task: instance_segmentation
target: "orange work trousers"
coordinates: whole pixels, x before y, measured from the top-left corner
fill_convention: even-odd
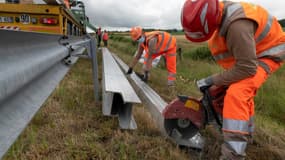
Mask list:
[[[257,91],[261,86],[265,82],[269,75],[265,70],[265,69],[260,66],[258,66],[256,74],[253,76],[237,82],[230,85],[227,91],[224,99],[223,116],[224,121],[223,124],[223,131],[236,132],[244,134],[250,134],[250,132],[253,132],[253,122],[251,122],[254,115],[254,97]],[[276,71],[280,67],[282,63],[277,63],[270,59],[263,58],[259,60],[265,63],[270,69],[270,74]],[[249,126],[243,126],[247,124]]]
[[[167,52],[156,54],[157,53],[152,54],[152,60],[153,60],[157,57],[161,55],[163,55],[165,57],[166,61],[166,66],[168,73],[168,81],[175,81],[176,77],[175,78],[176,74],[176,47],[171,48],[173,49],[167,51]],[[145,55],[145,61],[148,58],[148,53],[146,53]],[[143,62],[145,63],[147,61]]]

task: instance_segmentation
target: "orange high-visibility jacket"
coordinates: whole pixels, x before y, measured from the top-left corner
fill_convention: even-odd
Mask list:
[[[101,29],[98,29],[96,33],[97,33],[98,36],[101,36],[102,32]]]
[[[166,59],[166,61],[167,65],[166,65],[168,72],[168,82],[169,84],[173,83],[176,79],[176,38],[168,33],[166,32],[156,31],[152,31],[154,32],[147,32],[145,33],[146,37],[146,43],[141,44],[141,45],[144,49],[146,52],[145,57],[146,59],[149,55],[149,47],[148,49],[149,40],[155,37],[157,38],[157,44],[156,42],[155,52],[151,54],[152,59],[154,59],[158,56],[163,54]]]
[[[147,32],[145,33],[146,37],[146,44],[148,44],[149,40],[152,38],[156,36],[158,41],[157,40],[156,50],[154,54],[160,55],[166,53],[174,48],[176,48],[176,41],[175,37],[171,36],[169,33],[165,32],[158,31],[154,31],[152,32]],[[145,50],[148,55],[149,52],[148,45],[142,44],[142,46]]]
[[[103,35],[103,40],[108,40],[108,33],[104,32]]]
[[[226,44],[225,36],[227,29],[231,22],[238,19],[248,19],[252,20],[256,22],[258,26],[254,37],[256,44],[256,53],[258,58],[267,57],[271,58],[276,61],[280,61],[284,60],[285,56],[285,35],[281,27],[276,18],[270,15],[266,10],[261,7],[257,5],[252,4],[243,2],[238,3],[230,2],[221,2],[220,6],[224,10],[220,16],[227,17],[222,19],[220,28],[216,30],[214,34],[209,41],[209,47],[214,58],[223,68],[227,69],[231,68],[234,64],[235,60],[232,54],[228,52]]]

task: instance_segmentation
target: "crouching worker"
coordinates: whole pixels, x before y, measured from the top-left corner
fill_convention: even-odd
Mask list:
[[[142,55],[144,50],[145,50],[146,54],[145,55],[145,63],[143,67],[143,71],[142,80],[146,82],[148,81],[150,72],[152,65],[152,61],[157,57],[163,54],[166,59],[166,65],[168,73],[168,76],[167,83],[169,86],[173,86],[176,79],[176,39],[175,37],[170,35],[169,33],[160,31],[144,32],[143,31],[141,27],[134,27],[130,29],[130,34],[133,41],[137,41],[138,43],[138,51],[136,55],[133,59],[129,66],[129,71],[128,69],[127,74],[131,74],[133,72],[133,68],[137,63]]]
[[[280,25],[275,17],[268,13],[265,9],[258,5],[244,2],[238,2],[211,0],[186,0],[181,15],[181,22],[187,39],[194,42],[201,42],[209,40],[208,43],[213,57],[219,65],[225,69],[222,73],[212,75],[206,78],[200,80],[196,83],[200,89],[207,87],[222,86],[229,86],[224,99],[222,132],[223,130],[224,142],[222,147],[220,159],[233,160],[245,159],[248,140],[252,134],[254,129],[253,121],[254,115],[254,98],[257,91],[271,74],[277,70],[283,64],[285,56],[285,35]]]

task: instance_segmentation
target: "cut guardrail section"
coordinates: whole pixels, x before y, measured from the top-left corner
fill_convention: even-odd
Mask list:
[[[77,57],[72,56],[72,46],[76,49],[78,55],[80,50],[83,51],[79,46],[89,44],[89,48],[92,40],[87,37],[72,37],[64,38],[59,35],[53,35],[38,33],[34,33],[15,31],[0,30],[1,39],[0,40],[0,160],[35,114],[65,75],[73,64],[77,61]]]
[[[136,123],[132,114],[132,107],[134,103],[142,103],[134,90],[117,63],[116,62],[112,55],[107,48],[102,48],[103,68],[102,85],[103,103],[103,107],[102,109],[103,115],[110,116],[114,116],[118,115],[119,124],[122,129],[136,129],[137,127]]]
[[[182,138],[181,135],[175,134],[171,134],[171,137],[169,136],[164,127],[164,118],[162,113],[164,109],[167,105],[167,102],[160,97],[154,90],[139,78],[136,74],[132,73],[129,77],[129,80],[143,102],[144,106],[146,106],[152,116],[153,119],[157,126],[160,130],[163,136],[165,136],[171,140],[175,143],[179,145],[190,147],[202,148],[201,147],[204,142],[201,137],[200,133],[197,134],[191,138],[187,139]],[[122,69],[122,70],[126,72],[129,68],[118,56],[114,55],[115,60],[116,60]]]

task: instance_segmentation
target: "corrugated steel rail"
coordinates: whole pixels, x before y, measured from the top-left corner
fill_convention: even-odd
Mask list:
[[[132,114],[132,106],[137,103],[141,103],[139,98],[124,74],[107,48],[102,48],[103,68],[102,77],[102,86],[103,102],[103,106],[102,111],[104,115],[109,116],[118,116],[120,128],[125,129],[136,129],[137,126]]]
[[[0,31],[1,38],[0,39],[0,158],[3,156],[45,101],[78,58],[72,55],[74,54],[78,55],[80,51],[85,51],[81,48],[86,48],[89,52],[90,58],[92,58],[93,66],[93,73],[95,88],[95,96],[98,100],[98,91],[97,62],[95,50],[95,40],[91,37],[64,37],[57,35],[52,35],[35,33],[1,30]]]

